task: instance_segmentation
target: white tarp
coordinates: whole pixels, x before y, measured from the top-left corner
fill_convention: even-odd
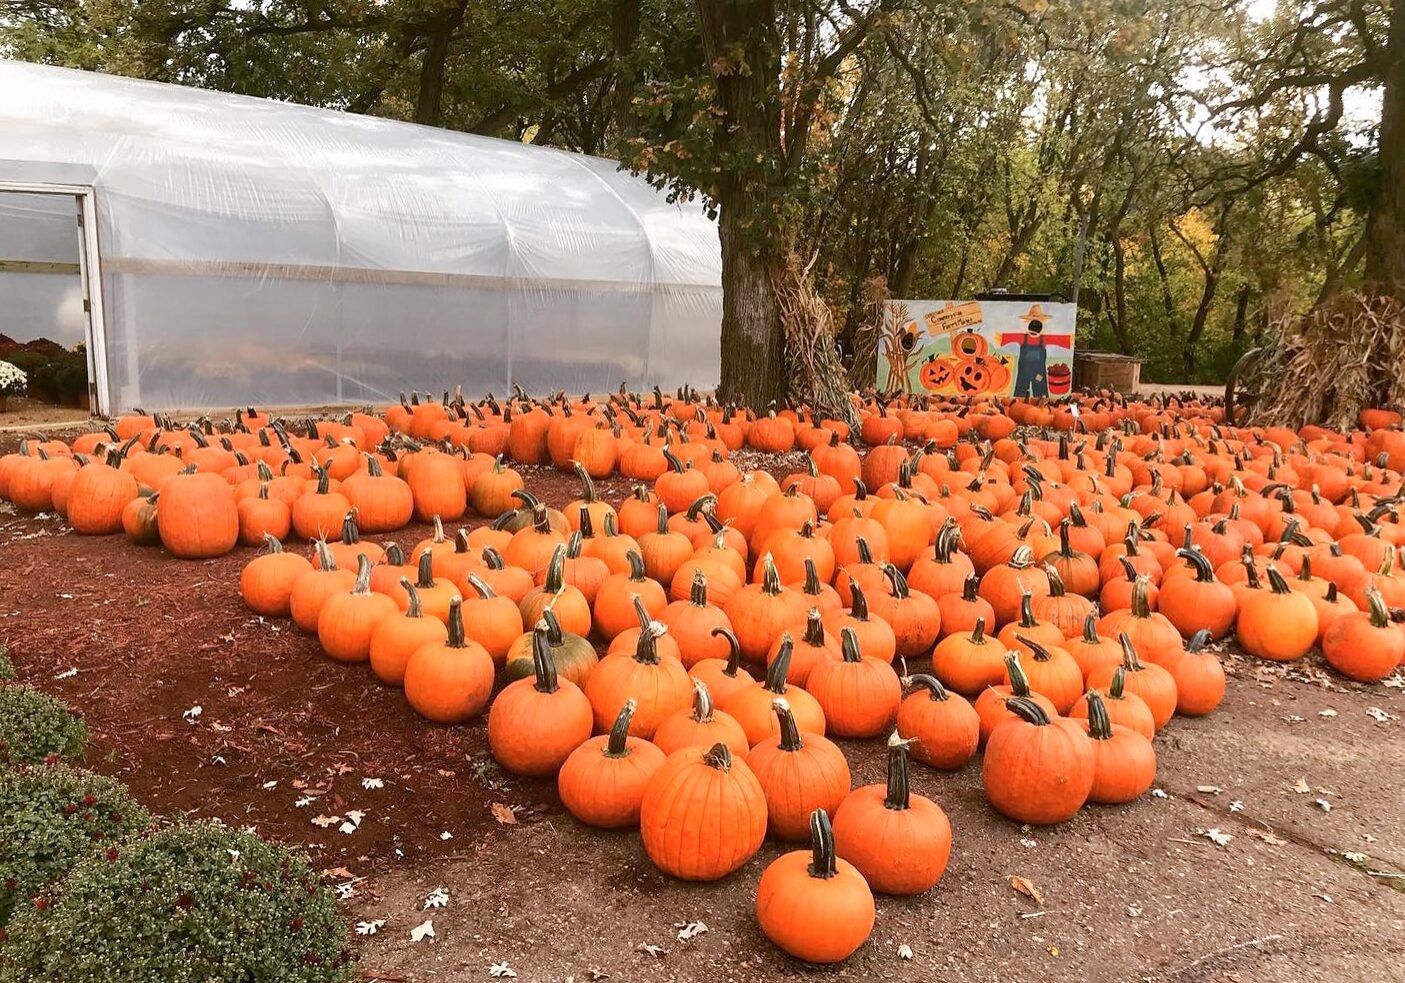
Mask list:
[[[76,171],[95,189],[111,408],[220,407],[246,402],[270,404],[383,402],[405,389],[501,391],[514,381],[528,390],[600,391],[620,385],[714,386],[719,376],[720,252],[716,228],[696,205],[676,205],[611,161],[482,137],[246,97],[0,60],[0,188],[7,181],[72,181]]]

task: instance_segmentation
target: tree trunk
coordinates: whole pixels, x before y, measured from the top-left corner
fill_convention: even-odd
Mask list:
[[[1375,292],[1405,301],[1405,4],[1395,3],[1392,9],[1385,66],[1377,160],[1378,180],[1367,230],[1365,278]]]
[[[1249,283],[1245,283],[1240,286],[1236,296],[1235,314],[1232,327],[1232,341],[1237,345],[1242,342],[1247,326],[1247,315],[1252,292],[1252,288]]]
[[[773,0],[694,0],[703,52],[713,77],[715,105],[722,115],[713,133],[718,159],[732,163],[722,169],[717,190],[721,246],[723,301],[720,398],[759,409],[785,397],[784,338],[770,271],[783,239],[776,196],[785,186],[785,154],[781,145],[780,94],[781,54]]]
[[[1112,246],[1114,261],[1114,270],[1113,285],[1114,289],[1113,304],[1115,310],[1109,310],[1108,315],[1112,323],[1121,354],[1129,355],[1133,352],[1127,327],[1126,286],[1126,263],[1125,250],[1119,235],[1112,239]]]
[[[612,99],[617,139],[623,140],[636,134],[633,103],[638,73],[632,57],[641,25],[640,0],[615,0],[611,8],[611,29],[612,53],[615,64]]]
[[[462,25],[468,3],[464,0],[444,12],[443,16],[432,22],[429,40],[425,50],[420,76],[415,115],[415,122],[431,126],[439,126],[442,116],[442,105],[447,57],[453,33]]]

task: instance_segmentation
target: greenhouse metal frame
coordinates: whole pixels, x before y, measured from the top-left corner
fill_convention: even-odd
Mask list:
[[[100,412],[263,405],[352,405],[389,402],[409,388],[438,392],[462,384],[469,395],[521,385],[529,391],[597,392],[619,386],[713,386],[719,376],[720,250],[715,226],[695,204],[677,203],[612,161],[399,122],[169,85],[0,60],[0,191],[74,196],[78,229],[93,407]]]

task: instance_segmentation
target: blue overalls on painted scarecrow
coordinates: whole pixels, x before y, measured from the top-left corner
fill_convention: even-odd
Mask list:
[[[1072,337],[1068,335],[1044,335],[1044,326],[1048,315],[1037,302],[1019,319],[1027,323],[1026,330],[1019,332],[1004,332],[999,335],[1000,346],[1017,344],[1019,349],[1015,379],[1012,394],[1017,397],[1043,397],[1048,395],[1047,360],[1047,348],[1051,346],[1068,349],[1072,348]]]

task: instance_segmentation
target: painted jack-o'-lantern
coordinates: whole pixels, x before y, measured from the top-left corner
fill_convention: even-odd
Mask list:
[[[986,363],[990,377],[989,392],[1003,392],[1009,388],[1011,381],[1011,377],[1008,359],[1004,356],[995,356],[997,357],[981,359]]]
[[[934,356],[930,356],[922,366],[919,377],[921,385],[928,391],[936,392],[952,387],[955,381],[956,365],[951,359],[938,359]]]
[[[952,341],[953,352],[958,359],[971,359],[983,357],[988,354],[988,345],[984,336],[974,331],[969,330],[956,335]]]
[[[956,372],[956,389],[963,395],[978,395],[987,391],[991,384],[989,363],[984,358],[964,358],[957,363]]]

